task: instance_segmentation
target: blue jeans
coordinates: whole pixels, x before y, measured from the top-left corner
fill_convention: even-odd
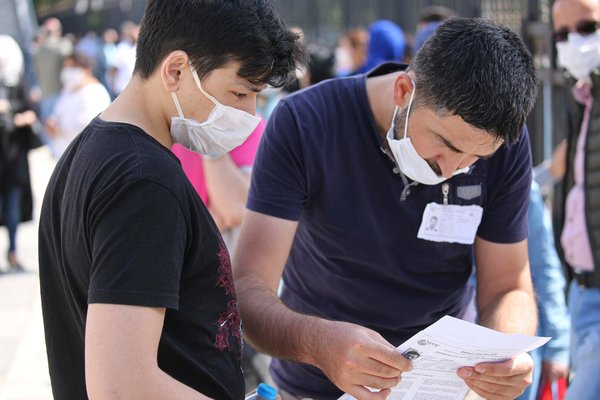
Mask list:
[[[0,203],[2,212],[4,216],[6,226],[8,230],[9,238],[9,252],[15,252],[16,248],[16,238],[17,228],[21,218],[21,205],[22,189],[16,186],[10,186],[4,197],[0,196]]]
[[[567,390],[566,400],[597,400],[600,393],[600,354],[598,350],[600,346],[600,289],[596,288],[584,289],[580,288],[575,281],[570,284],[569,301],[569,306],[571,314],[571,366],[574,376]]]
[[[46,96],[40,100],[39,106],[40,110],[40,120],[42,124],[42,128],[47,118],[51,116],[58,99],[59,94],[53,94],[55,95]],[[40,137],[41,140],[44,145],[49,145],[51,142],[50,138],[44,127],[41,132]]]
[[[541,357],[541,352],[539,348],[534,350],[529,353],[533,360],[534,364],[534,368],[532,377],[532,381],[531,385],[527,387],[523,394],[516,399],[519,400],[536,400],[538,396],[538,391],[540,383],[542,362]]]

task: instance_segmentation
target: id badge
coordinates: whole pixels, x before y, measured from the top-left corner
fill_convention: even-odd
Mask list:
[[[417,237],[421,239],[437,242],[442,242],[466,244],[473,244],[476,234],[478,228],[482,218],[483,210],[482,206],[474,205],[463,206],[455,205],[443,205],[435,203],[429,203],[425,209]]]

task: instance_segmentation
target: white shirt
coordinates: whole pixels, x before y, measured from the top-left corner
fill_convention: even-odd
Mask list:
[[[61,156],[75,137],[88,125],[90,121],[109,106],[111,102],[109,94],[102,84],[98,83],[90,83],[72,92],[63,90],[60,95],[55,106],[52,117],[57,121],[57,130],[56,135],[52,142],[52,151],[57,159]]]
[[[126,41],[122,41],[117,46],[117,54],[115,66],[117,70],[114,82],[113,90],[117,95],[121,93],[132,77],[136,60],[136,45]]]

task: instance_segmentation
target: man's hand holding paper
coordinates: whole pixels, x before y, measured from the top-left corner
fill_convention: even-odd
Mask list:
[[[449,400],[463,400],[470,389],[486,399],[497,400],[514,399],[531,383],[533,362],[528,352],[546,343],[550,338],[511,334],[506,334],[448,316],[446,316],[412,337],[397,348],[398,352],[412,360],[413,367],[412,371],[402,373],[402,380],[392,391],[388,399],[393,400],[399,399],[406,400],[439,396]],[[341,399],[347,400],[354,398],[346,393]]]
[[[478,364],[474,367],[464,367],[457,370],[458,376],[464,379],[468,386],[476,393],[486,399],[495,400],[513,399],[519,396],[532,381],[533,361],[531,357],[527,353],[523,353],[515,357],[502,362],[486,363],[482,363]]]

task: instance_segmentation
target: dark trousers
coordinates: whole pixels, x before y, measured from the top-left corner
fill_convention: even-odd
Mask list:
[[[6,226],[8,230],[9,240],[9,252],[15,252],[16,248],[16,238],[17,228],[21,218],[21,205],[22,189],[17,186],[10,186],[0,197],[0,203]]]

